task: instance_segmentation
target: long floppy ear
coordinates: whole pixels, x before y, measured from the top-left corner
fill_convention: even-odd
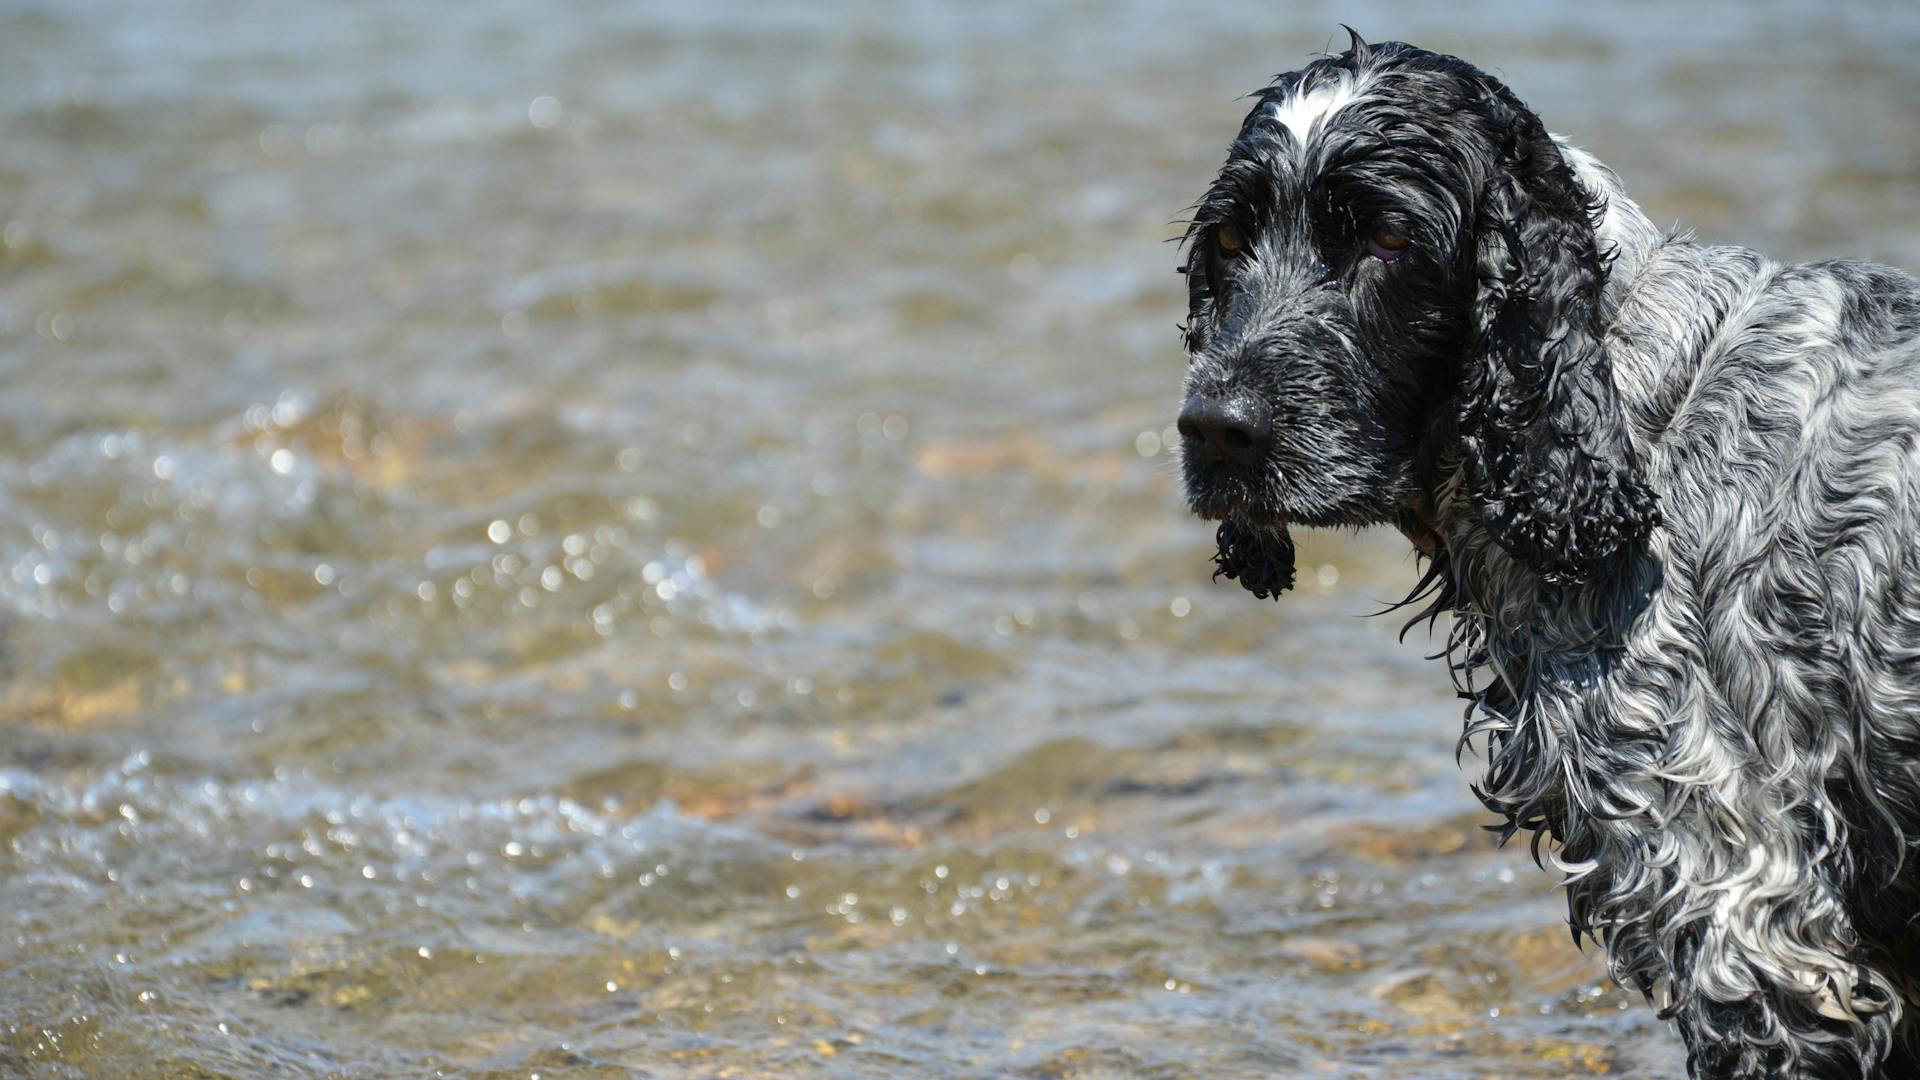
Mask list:
[[[1600,303],[1606,272],[1594,235],[1598,209],[1575,179],[1540,120],[1497,84],[1486,100],[1496,132],[1497,157],[1484,187],[1475,225],[1477,289],[1461,386],[1461,423],[1471,499],[1478,514],[1501,546],[1553,582],[1580,582],[1619,548],[1645,538],[1660,519],[1655,501],[1634,451],[1603,342]]]

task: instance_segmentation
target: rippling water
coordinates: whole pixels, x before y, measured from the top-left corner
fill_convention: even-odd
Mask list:
[[[1272,606],[1208,581],[1209,530],[1181,513],[1164,444],[1181,374],[1171,220],[1201,190],[1253,88],[1338,38],[1337,22],[1462,53],[1504,74],[1555,126],[1617,165],[1654,215],[1798,257],[1847,252],[1920,267],[1919,18],[1911,6],[1590,3],[1556,14],[1519,3],[1411,18],[1386,5],[1218,3],[1177,15],[1143,5],[406,5],[14,3],[0,14],[0,1070],[34,1076],[482,1075],[716,1077],[1669,1076],[1680,1068],[1676,1041],[1567,942],[1552,884],[1518,852],[1493,851],[1452,750],[1459,717],[1442,672],[1373,611],[1410,585],[1413,567],[1393,537],[1311,538],[1300,593]]]

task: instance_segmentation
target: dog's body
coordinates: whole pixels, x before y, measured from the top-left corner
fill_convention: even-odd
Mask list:
[[[1601,305],[1615,388],[1665,523],[1586,583],[1543,590],[1539,575],[1499,546],[1458,488],[1436,498],[1432,523],[1446,549],[1464,626],[1502,686],[1479,721],[1493,736],[1484,796],[1512,821],[1545,825],[1560,844],[1575,924],[1601,933],[1621,978],[1666,980],[1701,1075],[1856,1075],[1885,1052],[1920,965],[1914,866],[1902,865],[1920,821],[1920,287],[1904,274],[1854,262],[1782,267],[1747,249],[1708,247],[1657,234],[1606,172],[1574,150],[1575,175],[1608,201],[1600,237],[1618,251]]]
[[[1683,1031],[1696,1077],[1899,1077],[1920,1074],[1908,999],[1920,986],[1920,566],[1920,282],[1895,270],[1847,261],[1783,267],[1748,249],[1706,246],[1655,229],[1603,165],[1554,139],[1500,83],[1452,57],[1356,40],[1350,52],[1277,80],[1250,116],[1190,232],[1189,402],[1182,414],[1187,490],[1196,512],[1221,520],[1221,572],[1263,596],[1291,584],[1289,525],[1398,524],[1431,559],[1432,610],[1455,614],[1448,655],[1474,700],[1468,730],[1488,737],[1483,799],[1566,870],[1572,924],[1604,942],[1617,978],[1660,997]]]

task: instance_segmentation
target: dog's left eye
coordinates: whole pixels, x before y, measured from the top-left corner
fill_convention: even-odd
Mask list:
[[[1220,251],[1224,257],[1231,258],[1239,255],[1244,247],[1244,239],[1238,230],[1231,225],[1223,224],[1215,227],[1214,234],[1215,241]]]
[[[1409,247],[1411,242],[1409,237],[1382,229],[1375,229],[1370,232],[1367,241],[1368,253],[1384,261],[1391,261],[1401,256]]]

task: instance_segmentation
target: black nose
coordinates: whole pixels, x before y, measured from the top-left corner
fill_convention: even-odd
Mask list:
[[[1248,399],[1239,397],[1219,398],[1196,394],[1188,398],[1178,418],[1177,429],[1182,436],[1189,454],[1198,453],[1243,465],[1254,464],[1264,460],[1271,441],[1271,429],[1263,411]]]

